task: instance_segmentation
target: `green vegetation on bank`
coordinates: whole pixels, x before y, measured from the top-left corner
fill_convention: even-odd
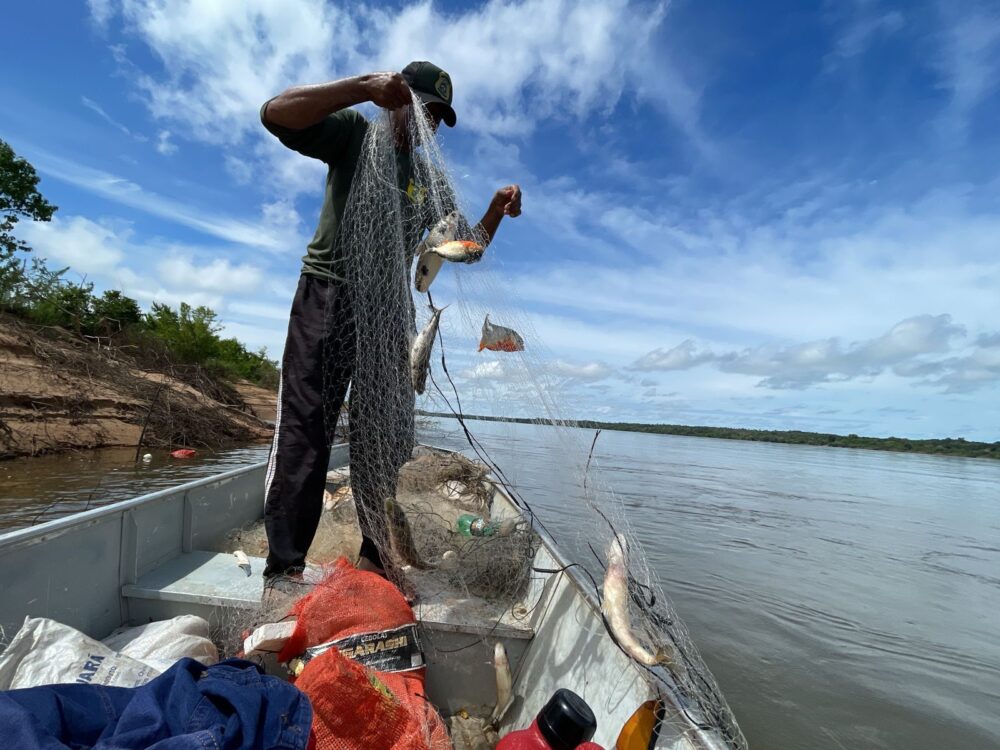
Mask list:
[[[194,307],[182,302],[177,309],[156,302],[145,314],[135,300],[116,290],[95,294],[93,284],[85,281],[74,283],[65,278],[70,268],[50,269],[44,260],[30,255],[32,249],[13,235],[14,226],[20,218],[36,221],[49,221],[56,209],[37,190],[38,179],[32,165],[17,156],[8,144],[0,139],[0,310],[40,326],[64,328],[104,346],[127,347],[138,363],[156,369],[174,369],[178,366],[202,367],[209,375],[229,380],[244,379],[266,387],[276,387],[278,380],[277,362],[268,358],[264,350],[252,352],[234,338],[220,338],[216,312],[205,306]]]
[[[464,414],[463,419],[543,425],[557,424],[586,429],[597,429],[699,437],[849,448],[859,448],[885,451],[1000,459],[1000,441],[993,443],[974,442],[959,438],[930,439],[880,438],[799,431],[780,431],[682,425],[606,422],[587,420],[569,420],[557,423],[543,418],[496,417]],[[423,416],[454,418],[454,414],[422,411]]]

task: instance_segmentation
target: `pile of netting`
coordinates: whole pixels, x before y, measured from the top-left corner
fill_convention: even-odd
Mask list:
[[[518,310],[512,284],[502,276],[485,232],[466,217],[423,105],[414,97],[412,117],[382,114],[369,122],[339,236],[346,259],[337,295],[328,306],[327,383],[340,382],[344,367],[351,367],[349,402],[350,470],[331,473],[325,514],[309,561],[326,563],[342,555],[354,562],[363,532],[377,544],[389,576],[409,598],[432,599],[443,592],[487,602],[499,620],[515,611],[537,571],[532,568],[540,543],[536,530],[546,528],[545,514],[535,512],[531,495],[515,485],[476,434],[475,423],[465,419],[462,402],[492,405],[494,417],[517,411],[544,418],[553,435],[549,464],[565,481],[562,511],[572,514],[578,533],[574,547],[588,553],[572,563],[590,575],[609,636],[644,669],[656,694],[671,696],[677,732],[714,730],[730,748],[746,748],[746,743],[713,678],[647,564],[619,499],[601,479],[590,433],[573,428],[561,418],[559,373],[526,314]],[[467,459],[418,446],[415,434],[416,392],[422,393],[420,407],[430,413],[450,413],[466,442]],[[503,489],[520,511],[517,519],[492,517],[495,484]],[[343,394],[329,388],[328,429],[336,423]],[[263,545],[259,532],[244,529],[233,546]],[[435,719],[425,726],[425,746],[434,746],[438,726]],[[470,532],[470,517],[489,527],[489,533]],[[492,651],[494,639],[485,633],[480,640]]]

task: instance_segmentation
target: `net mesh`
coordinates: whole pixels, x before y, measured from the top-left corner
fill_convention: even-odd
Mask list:
[[[489,242],[480,226],[470,226],[424,106],[415,97],[409,115],[382,113],[369,122],[338,238],[343,257],[341,280],[331,286],[326,325],[328,351],[326,420],[329,433],[346,416],[351,451],[350,472],[335,473],[310,562],[325,562],[342,554],[355,561],[362,534],[376,544],[391,579],[412,599],[424,601],[455,599],[480,602],[479,616],[512,623],[527,616],[524,595],[540,572],[532,569],[540,541],[531,524],[493,516],[494,482],[502,487],[526,519],[544,530],[545,519],[535,514],[529,492],[521,493],[463,417],[463,402],[492,405],[494,415],[519,413],[543,417],[551,424],[551,466],[564,480],[565,504],[582,530],[567,545],[605,607],[605,627],[626,653],[645,652],[653,663],[644,666],[650,685],[676,709],[666,717],[672,736],[693,735],[690,747],[705,747],[693,734],[711,729],[726,747],[743,748],[747,745],[713,678],[644,557],[621,501],[602,478],[592,435],[563,422],[559,404],[564,383],[551,355],[517,301],[494,253],[487,251],[481,264],[444,263],[429,294],[414,292],[414,269],[430,244],[459,239],[485,248]],[[426,359],[413,349],[433,345],[429,376],[419,407],[456,416],[471,459],[415,446],[415,385],[423,373],[412,369]],[[506,343],[477,354],[487,314],[490,324],[512,329]],[[621,578],[606,568],[618,534],[628,552]],[[480,516],[491,528],[485,537],[459,533],[465,516]],[[260,545],[259,530],[245,529],[233,541],[233,546]],[[337,384],[344,379],[349,368],[348,414],[344,415]],[[627,624],[632,642],[613,631],[615,622]],[[491,655],[495,639],[488,631],[479,641]],[[259,621],[275,621],[284,612],[260,612]],[[457,260],[474,245],[452,246]],[[461,390],[451,375],[464,368]],[[604,596],[619,583],[619,596]],[[612,588],[601,586],[606,574]]]

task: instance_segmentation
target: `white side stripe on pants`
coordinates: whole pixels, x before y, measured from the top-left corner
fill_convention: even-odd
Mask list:
[[[281,420],[282,394],[283,373],[279,372],[279,385],[277,399],[277,405],[275,426],[272,445],[269,455],[265,481],[265,489],[264,496],[266,505],[267,499],[276,470],[279,435]]]

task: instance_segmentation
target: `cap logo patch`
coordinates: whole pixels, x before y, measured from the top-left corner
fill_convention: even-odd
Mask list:
[[[450,103],[452,95],[452,87],[450,78],[446,72],[442,71],[439,75],[433,87],[440,97]]]

